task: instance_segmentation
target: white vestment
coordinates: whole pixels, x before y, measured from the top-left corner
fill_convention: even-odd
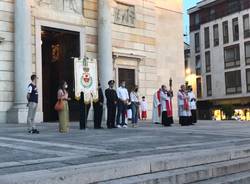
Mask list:
[[[152,122],[155,123],[160,123],[161,121],[161,112],[159,116],[158,107],[160,104],[160,102],[157,95],[157,92],[156,92],[153,97],[153,105],[152,118]]]
[[[189,93],[188,91],[189,101],[190,110],[196,110],[197,109],[196,102],[196,98],[194,92],[190,91]]]
[[[141,111],[147,111],[147,102],[145,101],[141,101],[140,106]]]
[[[178,91],[177,97],[178,101],[178,113],[179,117],[187,116],[191,116],[191,114],[190,107],[188,110],[184,109],[184,99],[189,97],[183,92]]]

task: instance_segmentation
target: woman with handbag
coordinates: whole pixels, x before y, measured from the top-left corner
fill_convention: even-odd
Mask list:
[[[131,105],[132,115],[132,127],[134,128],[138,127],[137,126],[139,115],[139,104],[140,106],[138,91],[138,86],[135,86],[133,90],[131,91],[130,96]]]
[[[68,86],[66,82],[67,81],[61,81],[60,84],[57,94],[57,99],[58,99],[57,103],[55,107],[55,110],[57,106],[57,108],[59,119],[59,132],[63,133],[67,133],[69,130],[69,112],[68,101],[71,99],[68,97],[68,93],[67,90]]]

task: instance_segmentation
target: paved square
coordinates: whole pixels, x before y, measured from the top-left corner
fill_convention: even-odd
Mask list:
[[[250,122],[243,122],[231,121],[223,122],[201,121],[194,126],[182,127],[176,124],[172,127],[165,127],[144,122],[140,122],[138,128],[116,129],[103,129],[97,130],[90,128],[86,130],[78,130],[78,123],[71,123],[70,133],[64,134],[58,133],[57,127],[57,123],[45,124],[40,124],[38,129],[42,132],[39,135],[27,133],[25,125],[9,125],[5,124],[1,125],[0,134],[0,175],[6,175],[32,171],[48,170],[58,168],[67,167],[113,160],[132,158],[150,155],[169,154],[174,155],[180,153],[188,154],[189,152],[222,148],[229,148],[233,146],[238,146],[248,144],[250,140]]]

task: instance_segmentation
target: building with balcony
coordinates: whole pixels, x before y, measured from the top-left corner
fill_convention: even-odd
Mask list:
[[[188,10],[190,18],[190,38],[191,60],[192,61],[191,72],[195,77],[195,86],[198,99],[199,117],[201,119],[210,119],[213,117],[217,119],[221,119],[225,118],[225,114],[223,114],[223,108],[230,106],[234,108],[235,115],[239,116],[243,119],[250,120],[250,55],[250,0],[203,0],[194,7]]]

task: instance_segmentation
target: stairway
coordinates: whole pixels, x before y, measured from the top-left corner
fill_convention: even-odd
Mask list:
[[[161,172],[157,172],[149,174],[135,176],[112,180],[104,182],[100,182],[97,184],[162,184],[220,184],[240,184],[244,183],[249,184],[250,182],[250,158],[243,158],[229,161],[219,162],[215,163],[205,164],[198,166],[194,166],[177,169],[170,170]]]
[[[170,153],[154,155],[133,157],[124,159],[113,160],[86,164],[76,165],[59,168],[44,170],[30,172],[26,172],[3,176],[0,177],[0,183],[3,184],[57,184],[90,184],[88,183],[95,184],[239,184],[250,184],[250,144],[239,145],[235,145],[216,148],[190,151],[186,152]]]

